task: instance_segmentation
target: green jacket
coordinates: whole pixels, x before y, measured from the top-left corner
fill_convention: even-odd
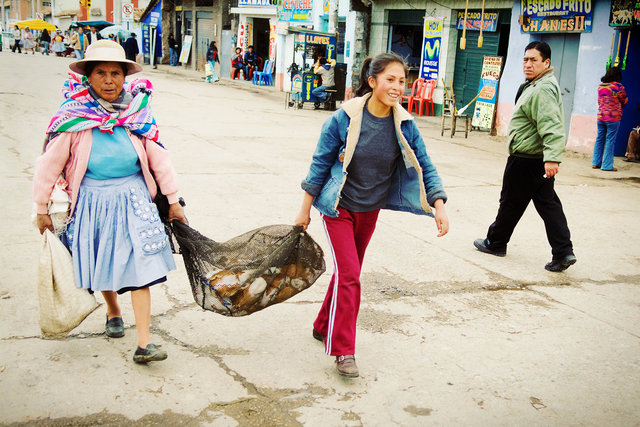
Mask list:
[[[509,153],[514,156],[532,158],[542,158],[546,162],[561,162],[566,142],[564,126],[564,114],[559,85],[553,74],[553,68],[551,67],[533,80],[524,84],[520,95],[517,100],[509,126]]]

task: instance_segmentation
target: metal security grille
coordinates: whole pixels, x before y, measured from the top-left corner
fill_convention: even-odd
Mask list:
[[[196,14],[196,39],[195,41],[196,69],[203,71],[206,61],[206,53],[210,43],[213,39],[213,12],[206,12],[198,11]]]

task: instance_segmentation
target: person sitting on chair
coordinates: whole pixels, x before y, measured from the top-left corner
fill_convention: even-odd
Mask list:
[[[318,109],[320,106],[320,102],[325,103],[330,95],[326,90],[334,89],[335,85],[334,74],[335,76],[335,67],[336,61],[332,59],[327,61],[324,57],[320,56],[314,67],[314,73],[322,77],[322,85],[316,88],[312,91],[312,95],[316,97],[319,102],[314,103],[314,109]]]
[[[254,72],[257,71],[258,61],[258,56],[254,51],[252,45],[247,47],[247,50],[244,55],[244,63],[246,67],[245,75],[245,79],[248,80],[252,78]]]
[[[624,161],[640,163],[640,125],[632,129],[629,135],[627,148],[626,151]]]
[[[243,70],[245,80],[248,80],[248,75],[246,66],[243,61],[242,50],[240,47],[236,47],[235,53],[232,57],[232,68],[234,68],[232,75],[232,79],[236,79],[236,73],[238,73],[238,79],[239,77],[239,70]]]

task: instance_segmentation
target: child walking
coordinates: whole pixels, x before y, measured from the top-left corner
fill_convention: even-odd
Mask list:
[[[444,205],[447,198],[440,178],[426,151],[425,145],[413,118],[400,104],[405,88],[407,67],[402,58],[394,53],[382,53],[364,61],[356,98],[347,102],[324,123],[308,174],[301,187],[305,192],[301,208],[294,222],[306,228],[310,222],[310,211],[312,204],[319,210],[332,253],[334,270],[323,304],[313,326],[313,338],[325,342],[325,354],[336,357],[338,374],[356,378],[359,374],[355,359],[356,324],[360,303],[360,274],[366,248],[374,231],[380,208],[434,216],[439,238],[448,232],[449,224]],[[433,215],[430,206],[436,209]]]

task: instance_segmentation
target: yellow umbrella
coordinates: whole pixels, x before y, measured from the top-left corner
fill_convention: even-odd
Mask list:
[[[27,20],[19,22],[15,24],[21,29],[28,27],[32,30],[40,31],[46,29],[49,31],[53,31],[57,29],[56,26],[43,20],[37,19],[30,19],[32,20]]]

